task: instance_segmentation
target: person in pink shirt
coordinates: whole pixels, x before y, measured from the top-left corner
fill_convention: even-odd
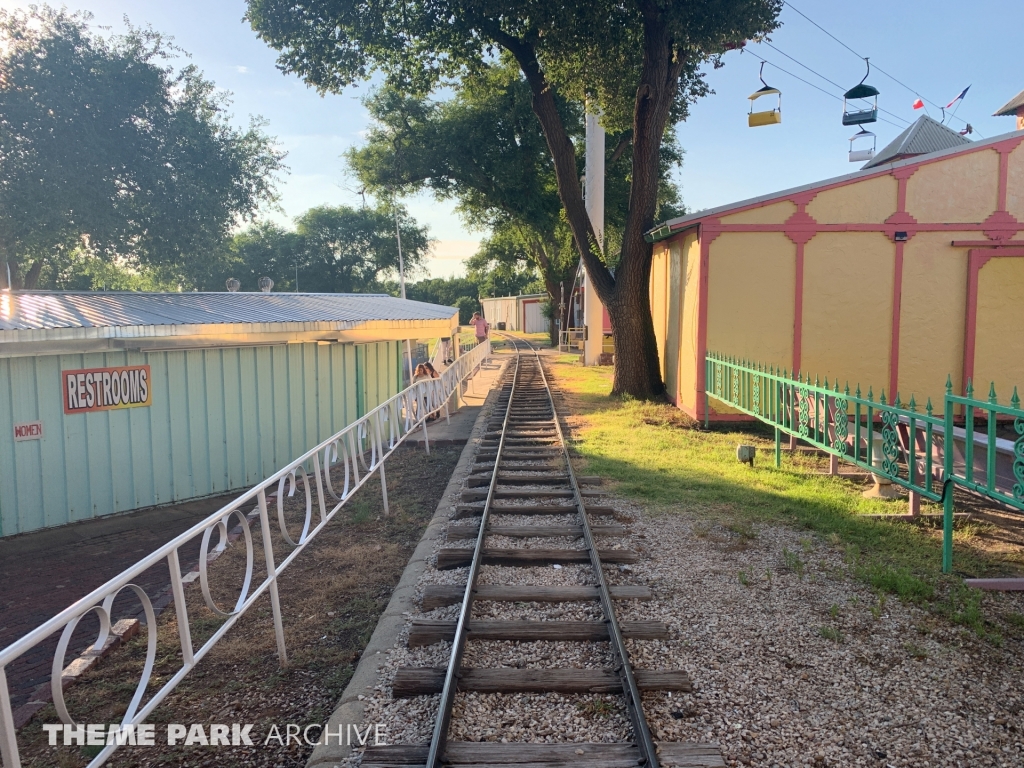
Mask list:
[[[470,324],[474,327],[476,339],[479,344],[486,340],[488,335],[489,325],[485,319],[476,311],[471,318]]]

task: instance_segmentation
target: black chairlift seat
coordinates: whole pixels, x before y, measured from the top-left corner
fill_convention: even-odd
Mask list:
[[[876,122],[878,118],[877,97],[880,92],[872,86],[864,82],[870,72],[870,64],[865,60],[868,67],[868,72],[859,84],[847,91],[844,95],[844,109],[842,123],[847,126]],[[852,100],[866,100],[875,99],[870,108],[859,109],[854,108],[848,103]]]

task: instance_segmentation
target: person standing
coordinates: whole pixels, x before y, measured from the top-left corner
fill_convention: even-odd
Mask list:
[[[481,343],[488,338],[489,325],[485,319],[481,316],[479,312],[475,312],[471,318],[470,324],[473,325],[477,342]]]

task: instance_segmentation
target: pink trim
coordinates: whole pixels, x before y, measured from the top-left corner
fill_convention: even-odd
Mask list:
[[[797,242],[796,247],[795,281],[794,310],[793,348],[792,353],[792,369],[795,375],[799,371],[802,361],[802,326],[803,304],[804,260],[805,243]]]
[[[769,224],[706,224],[708,231],[719,232],[782,232],[793,239],[808,234],[812,236],[820,232],[882,232],[892,237],[897,230],[904,231],[911,227],[918,232],[939,231],[979,231],[984,232],[993,228],[989,221],[979,222],[944,223],[920,223],[907,213],[896,213],[889,217],[885,223],[839,223],[835,224],[809,223],[804,221]],[[1024,231],[1024,225],[1015,220],[1011,222],[997,222],[996,229],[1005,237],[1009,237],[1020,231]]]
[[[904,252],[905,242],[895,242],[895,256],[893,294],[892,323],[890,357],[889,388],[889,398],[891,403],[898,390],[898,382],[900,339],[901,304]]]
[[[1019,241],[1015,240],[954,240],[950,242],[953,247],[970,248],[997,248],[995,249],[1010,247],[1024,247],[1024,240]]]
[[[706,373],[708,310],[709,272],[709,262],[710,246],[718,234],[713,232],[706,233],[702,224],[699,234],[700,250],[700,276],[698,304],[696,394],[695,406],[698,413],[703,414],[706,406]]]
[[[992,258],[1003,257],[1024,258],[1024,246],[1021,247],[1008,247],[996,249],[970,249],[968,257],[967,307],[965,321],[965,335],[963,373],[960,392],[966,392],[968,381],[973,381],[976,346],[979,272]]]
[[[906,195],[906,180],[920,168],[926,165],[947,160],[954,155],[946,155],[938,157],[920,160],[911,165],[893,169],[882,169],[875,173],[825,184],[809,190],[787,194],[781,193],[777,196],[746,205],[721,211],[706,219],[700,219],[681,224],[671,230],[672,235],[706,222],[717,221],[719,217],[728,216],[746,211],[769,206],[787,200],[794,202],[799,206],[799,200],[809,197],[808,201],[820,192],[887,175],[891,175],[902,183],[902,204],[900,200],[901,190],[898,186],[898,213],[905,213]],[[1014,136],[998,142],[979,147],[970,147],[958,152],[956,156],[968,154],[979,151],[995,150],[1001,154],[1011,152],[1024,140],[1024,136]],[[773,225],[727,225],[730,230],[734,227],[761,227]],[[963,225],[947,225],[951,228],[968,229]],[[755,229],[750,231],[781,231],[766,229]]]

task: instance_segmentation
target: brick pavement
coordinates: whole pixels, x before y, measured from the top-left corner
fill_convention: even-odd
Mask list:
[[[230,501],[231,494],[95,520],[0,539],[0,648],[4,648]],[[23,705],[38,686],[49,681],[54,653],[60,637],[60,630],[7,666],[7,674],[13,708]],[[73,635],[64,666],[94,642],[100,625],[94,612],[81,620]],[[133,580],[152,598],[169,584],[166,562],[151,567]],[[128,589],[114,602],[112,622],[139,614],[142,605]],[[178,551],[183,572],[187,572],[197,562],[202,536],[197,536]]]

